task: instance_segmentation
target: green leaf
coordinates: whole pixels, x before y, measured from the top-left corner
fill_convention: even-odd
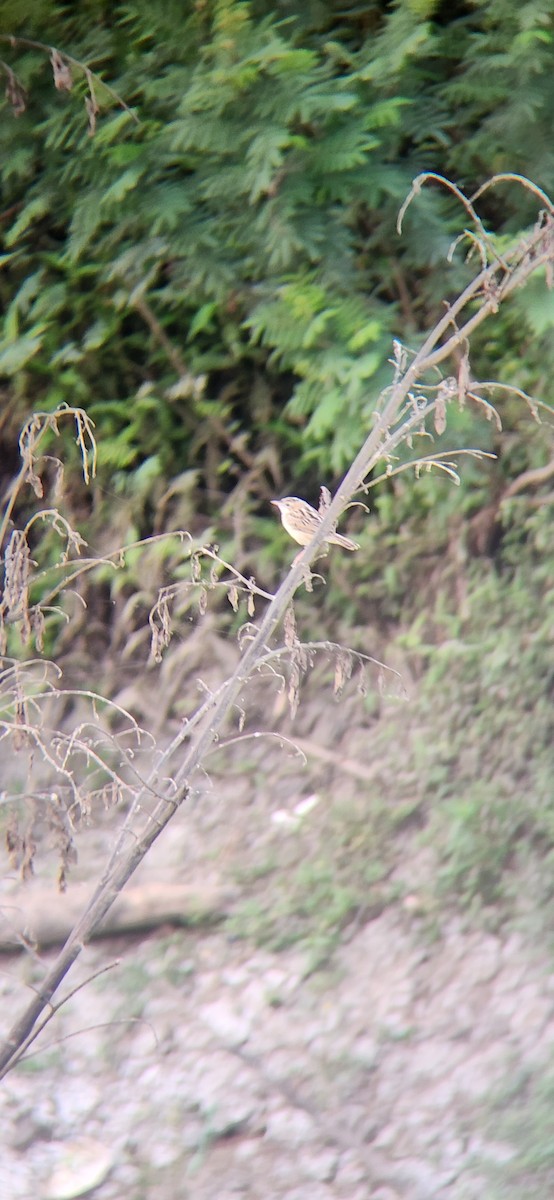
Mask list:
[[[8,345],[0,343],[0,374],[8,376],[14,375],[18,372],[35,356],[42,346],[44,326],[36,327],[34,332],[25,335]]]
[[[21,236],[24,233],[37,221],[50,211],[52,198],[49,192],[38,194],[27,203],[17,219],[5,235],[5,242],[7,246],[11,246],[15,244]]]
[[[119,203],[123,200],[126,195],[134,189],[141,178],[143,173],[143,167],[139,162],[123,171],[103,193],[101,199],[102,205],[108,205],[114,202]]]
[[[218,305],[213,300],[199,307],[190,324],[188,336],[188,340],[191,341],[201,332],[213,326],[213,318],[218,310]]]
[[[367,322],[356,331],[348,341],[348,349],[354,352],[361,349],[370,342],[373,342],[382,336],[383,328],[381,323],[375,319]]]

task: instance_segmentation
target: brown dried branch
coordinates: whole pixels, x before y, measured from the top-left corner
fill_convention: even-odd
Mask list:
[[[164,587],[159,591],[157,599],[149,614],[149,623],[151,631],[151,659],[155,662],[160,662],[172,636],[170,608],[178,596],[191,589],[195,589],[199,595],[199,604],[201,615],[206,611],[208,590],[223,589],[226,593],[232,608],[237,613],[241,596],[246,597],[248,616],[254,615],[255,597],[271,601],[274,595],[257,586],[254,576],[247,578],[231,564],[221,558],[216,548],[203,546],[191,552],[191,582],[182,580]],[[202,559],[211,560],[214,564],[208,577],[202,574]],[[231,579],[219,579],[216,569],[217,565],[231,573]]]

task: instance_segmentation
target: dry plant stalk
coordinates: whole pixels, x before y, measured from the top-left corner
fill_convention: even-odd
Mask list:
[[[311,650],[299,644],[290,604],[296,591],[309,576],[309,568],[344,510],[358,493],[366,494],[376,481],[370,477],[381,460],[386,462],[385,478],[407,467],[393,467],[395,449],[425,429],[428,419],[443,430],[451,403],[472,400],[495,412],[481,393],[491,385],[469,387],[468,345],[471,334],[539,269],[544,269],[550,285],[554,259],[554,207],[546,195],[529,182],[512,175],[494,177],[485,187],[495,187],[505,182],[518,182],[537,196],[542,206],[535,228],[500,257],[473,207],[479,195],[468,199],[452,183],[435,175],[422,175],[415,182],[399,219],[427,180],[437,181],[456,195],[472,228],[463,235],[479,256],[480,271],[447,309],[411,360],[401,344],[395,344],[393,383],[380,397],[372,428],[330,504],[324,495],[319,524],[309,545],[301,552],[268,605],[259,624],[243,628],[240,659],[231,676],[213,693],[209,692],[194,714],[185,722],[145,781],[137,789],[134,803],[91,900],[52,966],[47,970],[31,1002],[15,1023],[0,1051],[0,1077],[19,1061],[49,1020],[54,995],[68,971],[155,840],[188,796],[195,771],[202,767],[225,722],[254,673],[288,656],[290,663],[288,687],[291,706],[297,703],[299,681]],[[459,347],[464,352],[458,378],[449,378],[432,390],[422,382],[431,370],[449,359]],[[335,688],[340,691],[356,660],[361,664],[363,688],[363,655],[354,656],[338,649]],[[453,454],[439,460],[430,455],[416,461],[419,470],[437,468],[456,478]],[[158,607],[157,653],[168,633],[167,596]],[[248,589],[252,601],[255,583],[236,577],[232,580],[229,600],[235,608],[239,587]],[[270,650],[272,635],[285,617],[285,648]]]
[[[97,86],[104,90],[119,107],[139,125],[139,119],[118,94],[84,63],[65,52],[39,41],[12,34],[0,34],[0,41],[6,42],[14,48],[23,47],[37,50],[48,55],[52,71],[54,87],[59,91],[72,91],[74,84],[74,73],[85,77],[88,92],[85,98],[85,110],[87,114],[89,136],[94,136],[100,108],[96,93]],[[9,65],[0,59],[0,71],[4,71],[7,81],[5,94],[15,117],[20,116],[27,108],[27,92]]]

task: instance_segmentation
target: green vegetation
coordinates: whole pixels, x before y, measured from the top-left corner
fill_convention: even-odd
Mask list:
[[[551,1115],[554,1096],[554,1079],[550,1069],[538,1067],[534,1070],[522,1070],[520,1064],[514,1063],[513,1068],[507,1076],[503,1090],[498,1089],[492,1097],[492,1111],[484,1128],[500,1151],[496,1162],[491,1162],[491,1157],[478,1156],[476,1165],[487,1179],[487,1194],[494,1200],[518,1200],[523,1195],[531,1200],[539,1200],[550,1191],[554,1182],[554,1151],[551,1132]]]
[[[12,119],[7,100],[0,135],[0,174],[3,195],[0,365],[12,411],[3,435],[10,445],[23,417],[36,407],[53,408],[62,401],[82,405],[96,422],[101,445],[101,482],[111,493],[136,499],[138,476],[148,480],[149,497],[139,513],[140,532],[149,532],[168,482],[194,470],[196,483],[183,515],[199,509],[213,520],[230,494],[246,517],[282,485],[316,496],[320,481],[335,478],[360,444],[380,390],[390,379],[391,337],[414,346],[465,275],[461,255],[453,268],[444,263],[449,242],[459,231],[460,214],[452,198],[429,189],[410,211],[402,239],[395,233],[398,209],[415,174],[434,169],[472,191],[495,171],[522,172],[548,191],[554,187],[551,141],[553,0],[521,5],[515,0],[460,4],[412,3],[274,5],[223,0],[208,5],[158,0],[111,5],[92,0],[84,6],[0,3],[3,30],[51,46],[98,71],[130,111],[96,80],[96,132],[90,137],[84,103],[88,81],[72,63],[73,92],[54,88],[47,54],[22,41],[5,47],[5,60],[26,90],[26,110]],[[534,304],[527,293],[474,347],[474,372],[538,391],[551,402],[554,309],[537,285]],[[489,231],[506,240],[533,219],[530,198],[520,187],[503,184],[483,199]],[[523,462],[544,461],[544,445],[519,440]],[[473,420],[467,415],[459,438],[473,442]],[[97,502],[95,517],[105,521],[105,507]],[[236,488],[248,471],[252,486]],[[178,504],[163,515],[173,521]]]
[[[386,657],[412,678],[409,701],[388,699],[386,720],[369,719],[377,700],[370,692],[364,704],[347,695],[355,742],[365,737],[363,761],[375,770],[371,783],[352,782],[338,772],[321,791],[321,806],[269,854],[254,850],[248,872],[246,895],[231,920],[231,931],[276,946],[301,940],[316,961],[328,954],[345,925],[365,919],[394,900],[405,900],[430,932],[443,910],[455,907],[476,922],[496,928],[513,921],[546,928],[553,912],[552,865],[554,861],[554,721],[551,698],[554,675],[553,586],[540,550],[548,523],[548,509],[540,509],[521,522],[527,541],[524,557],[493,571],[486,560],[436,567],[435,598],[429,590],[420,612],[417,593],[410,598],[397,639],[388,643]],[[424,853],[426,866],[414,876],[410,865]]]
[[[308,969],[314,969],[327,959],[344,929],[353,922],[362,923],[379,912],[397,896],[397,890],[387,878],[397,853],[396,833],[406,818],[406,806],[386,806],[386,796],[375,796],[370,803],[361,788],[357,797],[340,801],[330,788],[323,790],[321,807],[292,829],[279,835],[270,848],[253,847],[248,866],[237,873],[238,881],[244,885],[244,894],[226,925],[231,936],[245,937],[277,950],[299,942],[309,955]]]

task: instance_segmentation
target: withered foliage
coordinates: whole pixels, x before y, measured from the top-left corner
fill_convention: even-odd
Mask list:
[[[6,98],[12,109],[13,115],[17,118],[26,110],[27,104],[27,94],[26,90],[18,79],[14,72],[6,63],[2,62],[0,65],[4,71],[7,80],[5,92]]]
[[[73,78],[69,61],[56,48],[52,48],[50,55],[50,61],[52,66],[53,72],[54,85],[57,90],[64,91],[71,91],[73,87]]]
[[[24,48],[34,49],[48,56],[52,70],[54,87],[61,92],[72,92],[75,81],[75,74],[85,78],[87,90],[85,97],[85,110],[87,115],[89,136],[94,136],[101,108],[97,94],[99,88],[138,124],[138,118],[119,95],[93,72],[87,64],[80,61],[60,49],[35,40],[10,34],[0,34],[0,41],[7,42],[13,49]],[[20,116],[27,108],[27,92],[11,66],[0,59],[0,68],[6,76],[6,97],[15,117]]]
[[[6,619],[20,620],[24,642],[28,642],[31,632],[31,624],[29,614],[29,580],[31,560],[25,531],[14,529],[9,539],[4,556],[4,587],[2,599],[0,603],[0,649],[5,652],[7,638],[5,624]]]

